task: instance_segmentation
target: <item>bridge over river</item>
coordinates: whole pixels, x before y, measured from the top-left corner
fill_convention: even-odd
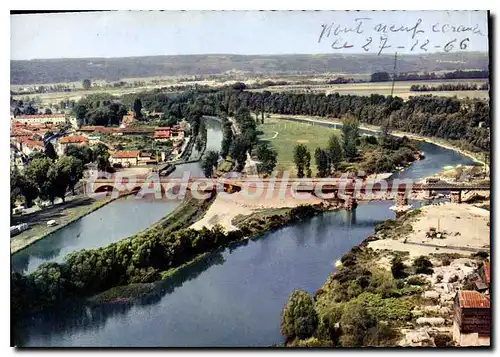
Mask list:
[[[228,193],[240,192],[252,198],[261,196],[269,198],[281,195],[289,195],[296,197],[308,193],[324,199],[340,199],[344,201],[347,209],[353,208],[358,200],[389,200],[396,199],[396,205],[405,205],[408,199],[416,199],[422,196],[422,192],[426,192],[429,198],[436,192],[443,192],[450,193],[452,201],[461,202],[462,193],[467,193],[473,191],[490,191],[490,183],[450,183],[446,182],[430,183],[415,183],[409,179],[382,180],[374,181],[334,178],[319,179],[315,178],[307,179],[261,179],[249,177],[245,178],[220,178],[216,179],[206,178],[174,178],[160,177],[156,175],[124,177],[118,176],[111,178],[105,178],[88,181],[85,186],[86,194],[111,193],[117,195],[127,195],[135,193],[142,195],[152,194],[160,197],[177,198],[188,190],[204,199],[211,194],[223,192]]]

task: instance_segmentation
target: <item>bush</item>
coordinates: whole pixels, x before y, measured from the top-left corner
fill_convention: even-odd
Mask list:
[[[443,280],[443,275],[439,274],[436,278],[436,282],[439,283]]]
[[[489,253],[486,251],[478,251],[480,252],[473,253],[471,256],[474,258],[487,259],[489,257]]]
[[[286,341],[290,341],[296,338],[303,339],[311,337],[315,333],[318,323],[318,317],[313,305],[313,300],[309,294],[302,290],[294,290],[287,301],[281,315],[281,325],[280,330]]]
[[[340,340],[343,347],[362,347],[367,332],[370,328],[375,326],[377,322],[374,317],[370,314],[365,304],[361,301],[354,300],[346,304],[340,321],[340,325],[342,333]]]
[[[424,278],[417,276],[413,276],[409,278],[408,277],[407,283],[411,285],[421,286],[427,284],[427,280]]]
[[[433,268],[432,270],[433,265],[430,260],[426,257],[425,256],[421,256],[417,258],[414,261],[413,265],[417,274],[432,274],[433,272]]]
[[[393,259],[391,263],[391,270],[392,274],[395,279],[399,279],[406,278],[409,274],[405,271],[406,267],[403,262],[401,258],[398,256],[394,258]]]
[[[448,282],[451,283],[457,282],[459,279],[460,278],[456,275],[453,275],[453,276],[449,278]]]

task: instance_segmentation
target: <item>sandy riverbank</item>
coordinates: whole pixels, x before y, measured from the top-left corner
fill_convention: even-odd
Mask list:
[[[481,250],[490,251],[490,212],[468,204],[444,203],[440,204],[421,207],[421,213],[416,221],[412,225],[413,231],[406,235],[402,234],[394,239],[390,238],[370,242],[368,246],[373,249],[378,250],[386,249],[396,251],[408,252],[412,258],[422,255],[428,255],[432,253],[456,253],[468,255]],[[444,238],[427,238],[426,234],[432,226],[444,234]]]
[[[253,198],[246,197],[240,192],[229,195],[227,194],[218,195],[202,219],[193,224],[190,228],[195,229],[200,229],[205,226],[210,228],[217,224],[222,225],[227,230],[233,230],[238,229],[232,225],[231,221],[238,215],[249,215],[256,211],[269,209],[288,208],[296,207],[300,205],[311,205],[323,203],[325,201],[312,195],[306,199],[298,199],[290,195],[286,194],[281,197],[275,195],[270,198],[263,197]]]

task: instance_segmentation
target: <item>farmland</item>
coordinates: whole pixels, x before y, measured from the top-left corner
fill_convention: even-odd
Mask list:
[[[334,93],[338,93],[342,95],[363,95],[368,96],[372,94],[391,95],[392,82],[383,82],[371,83],[367,83],[354,83],[326,85],[296,85],[276,86],[267,88],[251,90],[254,91],[262,91],[267,90],[271,92],[283,92],[290,91],[295,92]],[[480,85],[488,81],[484,79],[460,79],[456,80],[413,81],[396,81],[394,85],[394,95],[402,98],[407,99],[411,96],[425,95],[444,96],[456,96],[459,98],[467,98],[465,97],[489,99],[489,91],[483,90],[455,91],[412,92],[409,88],[413,85],[417,85],[436,86],[440,84],[461,83],[477,84]]]

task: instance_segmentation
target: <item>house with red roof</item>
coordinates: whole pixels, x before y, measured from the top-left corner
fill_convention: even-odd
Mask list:
[[[44,152],[45,149],[43,141],[36,141],[28,139],[24,140],[22,140],[19,144],[19,148],[22,153],[26,155],[29,155],[34,152]]]
[[[172,135],[172,132],[170,127],[159,127],[158,129],[157,127],[153,135],[153,139],[158,142],[165,142],[171,139]]]
[[[109,160],[112,165],[120,165],[126,167],[132,166],[136,166],[140,160],[140,156],[141,152],[138,150],[121,150],[123,151],[118,151],[111,155],[110,159]]]
[[[66,149],[69,145],[82,146],[88,144],[89,140],[85,136],[79,135],[71,135],[73,136],[68,136],[62,137],[58,140],[57,144],[57,148],[56,150],[58,154],[59,155],[63,155]]]
[[[453,339],[459,346],[490,346],[491,322],[490,297],[477,291],[471,290],[461,290],[457,292],[454,301]]]

